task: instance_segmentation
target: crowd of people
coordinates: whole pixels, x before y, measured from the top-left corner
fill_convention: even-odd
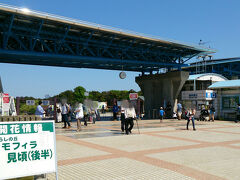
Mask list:
[[[185,111],[185,118],[187,121],[187,125],[186,129],[188,130],[189,129],[188,127],[191,120],[192,122],[194,132],[196,130],[195,125],[195,120],[194,122],[195,118],[196,110],[194,108],[190,108]],[[172,117],[174,117],[176,115],[176,118],[179,120],[183,119],[182,118],[183,107],[182,107],[181,103],[178,103],[177,105],[177,109],[176,113],[174,111]],[[168,117],[170,117],[168,116],[170,115],[166,116],[165,109],[164,111],[163,107],[160,107],[159,113],[160,123],[162,123],[163,119],[165,116]],[[166,111],[169,111],[169,107],[167,108],[166,106]]]
[[[76,104],[73,110],[69,103],[68,105],[66,100],[62,100],[62,102],[58,104],[56,108],[57,116],[57,122],[63,121],[65,125],[61,128],[71,128],[71,120],[73,115],[77,122],[77,131],[81,131],[81,122],[84,122],[84,125],[87,126],[89,120],[95,125],[96,119],[100,120],[100,113],[97,108],[89,107],[80,103]],[[122,132],[127,134],[131,133],[134,125],[134,121],[137,117],[134,106],[129,100],[122,101],[120,108],[115,102],[112,109],[113,115],[113,119],[114,121],[118,119],[117,115],[120,113],[121,127]],[[188,130],[190,121],[192,122],[193,130],[196,130],[195,125],[195,121],[196,109],[192,108],[184,109],[181,103],[177,104],[176,112],[173,113],[172,117],[176,117],[179,121],[184,117],[187,121],[186,129]],[[203,121],[214,121],[215,111],[215,107],[211,104],[207,107],[202,107],[198,120]],[[169,118],[171,109],[169,103],[166,108],[160,107],[159,114],[160,122],[162,122],[164,118]],[[35,114],[41,117],[43,117],[46,113],[42,107],[42,103],[43,102],[39,101],[39,105],[37,106]],[[236,110],[236,122],[240,122],[240,104],[238,104]]]

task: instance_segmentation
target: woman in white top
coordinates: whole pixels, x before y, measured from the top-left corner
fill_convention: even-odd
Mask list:
[[[76,115],[77,123],[77,131],[80,131],[81,129],[81,120],[84,116],[82,104],[80,103],[79,103],[75,111]]]

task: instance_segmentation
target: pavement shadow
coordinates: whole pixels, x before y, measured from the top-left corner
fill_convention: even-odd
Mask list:
[[[186,130],[186,128],[176,128],[176,130]]]

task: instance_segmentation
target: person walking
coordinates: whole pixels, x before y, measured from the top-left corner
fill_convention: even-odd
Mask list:
[[[67,104],[69,109],[68,114],[68,121],[71,122],[72,122],[73,117],[74,118],[71,104],[69,104],[71,103]]]
[[[215,109],[213,105],[211,105],[209,111],[209,121],[213,120],[212,121],[214,122]]]
[[[106,106],[102,105],[102,114],[106,113],[105,112],[105,107]]]
[[[182,106],[180,102],[178,102],[177,107],[177,116],[178,120],[181,120],[182,116]]]
[[[240,104],[238,104],[236,110],[236,118],[235,122],[238,123],[240,120]]]
[[[74,112],[76,113],[77,127],[77,131],[80,131],[81,129],[81,121],[84,116],[83,112],[83,108],[81,103],[79,103],[75,111]]]
[[[62,119],[64,123],[64,127],[63,128],[69,128],[67,129],[71,128],[71,126],[68,119],[68,115],[70,110],[68,105],[64,100],[62,103],[62,108],[60,109],[62,109],[61,113],[62,115]],[[67,126],[68,124],[68,127]]]
[[[88,110],[86,106],[83,106],[84,120],[84,125],[87,126],[87,122],[89,118]]]
[[[126,118],[125,123],[125,128],[126,134],[133,133],[131,132],[134,126],[134,122],[133,121],[135,117],[136,119],[136,114],[134,106],[130,103],[129,106],[130,107],[126,109],[125,118]]]
[[[190,109],[189,109],[186,114],[187,120],[187,129],[188,131],[188,127],[191,119],[193,127],[194,132],[196,130],[195,125],[194,119],[195,121],[194,117],[196,112],[194,108]]]
[[[125,130],[125,112],[124,108],[121,108],[121,129],[123,133]]]
[[[61,104],[59,103],[57,103],[56,106],[56,112],[57,122],[62,122],[61,108],[62,108]]]
[[[36,109],[35,114],[36,116],[40,116],[42,119],[45,113],[44,109],[42,107],[42,101],[39,101],[39,104]]]
[[[167,105],[165,109],[166,114],[166,118],[171,119],[172,117],[173,112],[172,111],[172,106],[170,100],[167,104]]]
[[[117,103],[114,103],[113,108],[113,119],[114,121],[117,120],[117,114],[119,110],[118,105],[117,107]]]
[[[165,110],[164,112],[163,107],[160,107],[159,115],[160,117],[160,123],[161,123],[165,114]]]

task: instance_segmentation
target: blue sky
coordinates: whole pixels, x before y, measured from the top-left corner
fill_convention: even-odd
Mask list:
[[[73,18],[96,23],[115,27],[158,36],[168,39],[174,39],[183,42],[197,44],[201,39],[209,44],[205,44],[219,51],[214,56],[214,58],[240,57],[240,48],[239,44],[240,40],[240,25],[239,21],[240,17],[240,0],[203,0],[199,1],[195,0],[170,0],[166,1],[160,0],[123,0],[119,1],[109,0],[39,0],[0,0],[1,3],[13,5]],[[0,64],[0,75],[2,79],[5,91],[14,96],[25,96],[44,97],[45,94],[54,95],[68,89],[72,89],[77,86],[80,85],[90,91],[95,90],[101,91],[114,89],[127,90],[132,89],[139,90],[138,86],[135,82],[135,77],[140,73],[127,72],[127,77],[124,81],[118,78],[119,71],[112,71],[51,67],[23,65]]]

